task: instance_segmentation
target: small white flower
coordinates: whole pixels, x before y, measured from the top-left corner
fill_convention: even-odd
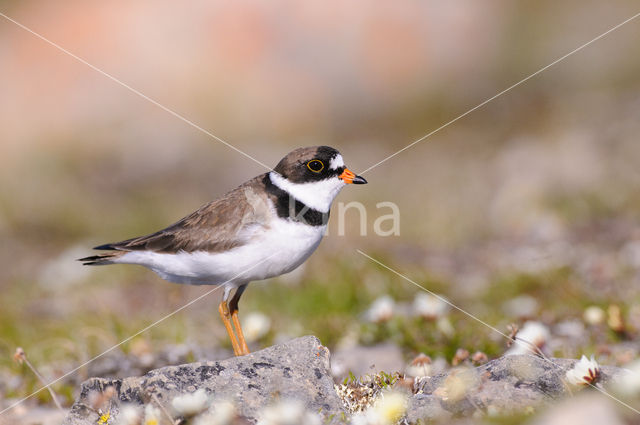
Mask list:
[[[414,358],[410,365],[405,369],[405,375],[412,377],[423,377],[431,375],[431,365],[432,361],[430,357],[422,353],[415,358]]]
[[[406,394],[398,392],[391,392],[381,396],[383,397],[374,404],[373,409],[378,414],[380,419],[382,419],[382,424],[394,424],[402,418],[406,412],[408,399]]]
[[[195,416],[205,410],[209,404],[209,399],[204,389],[198,389],[196,392],[184,394],[176,397],[172,400],[172,407],[181,415],[187,417]]]
[[[288,399],[289,400],[283,400],[271,406],[265,407],[259,414],[257,425],[297,425],[301,424],[310,425],[321,425],[322,421],[321,417],[317,413],[306,410],[304,405],[301,401]]]
[[[425,293],[418,293],[414,299],[413,304],[413,310],[415,314],[428,319],[436,319],[445,316],[449,310],[449,305],[442,296],[437,297],[431,294]]]
[[[142,418],[142,411],[141,407],[136,405],[130,404],[124,404],[120,407],[120,411],[116,419],[115,425],[140,425]]]
[[[381,394],[372,406],[363,412],[352,416],[351,421],[351,425],[392,425],[397,423],[406,413],[408,400],[408,396],[403,393],[394,391]]]
[[[393,300],[390,296],[386,295],[376,299],[369,308],[365,314],[366,319],[372,322],[377,323],[387,321],[393,317],[394,313],[395,304]]]
[[[597,325],[603,323],[606,317],[606,315],[603,309],[597,306],[590,306],[585,309],[583,314],[583,318],[585,322],[589,325]]]
[[[197,416],[194,420],[193,425],[231,425],[236,417],[236,406],[230,401],[223,400],[214,402],[206,413]]]
[[[630,397],[640,395],[640,360],[635,360],[625,368],[624,372],[619,379],[614,380],[615,389],[619,394]]]
[[[151,404],[147,404],[145,407],[144,421],[144,425],[160,425],[161,412],[159,408]]]
[[[258,312],[253,312],[244,317],[242,325],[243,333],[247,342],[254,342],[265,336],[271,330],[271,322],[270,318],[263,314]]]
[[[593,384],[597,381],[600,375],[600,368],[593,356],[589,359],[583,355],[580,360],[574,364],[573,368],[567,371],[565,376],[569,384],[576,386],[588,385]]]
[[[516,340],[510,349],[504,355],[525,354],[538,354],[535,348],[541,349],[547,342],[551,335],[547,326],[539,322],[531,321],[527,321],[516,336]]]
[[[477,371],[473,368],[464,366],[452,369],[440,386],[433,391],[433,395],[437,396],[442,400],[456,402],[464,398],[471,390],[479,385],[480,379]]]

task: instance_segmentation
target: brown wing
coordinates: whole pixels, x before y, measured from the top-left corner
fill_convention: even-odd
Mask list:
[[[148,235],[99,246],[94,249],[131,251],[145,250],[163,253],[175,253],[180,251],[191,252],[203,250],[213,252],[225,251],[238,246],[244,245],[259,228],[265,228],[272,213],[264,193],[263,175],[255,178],[228,193],[221,198],[203,206],[193,213],[164,229]]]

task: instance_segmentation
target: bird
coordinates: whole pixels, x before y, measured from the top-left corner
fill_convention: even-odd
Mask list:
[[[302,264],[317,248],[326,232],[332,201],[347,184],[367,184],[366,180],[346,168],[342,155],[334,148],[327,146],[314,146],[295,149],[279,161],[275,168],[251,179],[165,228],[154,233],[117,242],[100,245],[93,248],[107,252],[78,259],[85,265],[135,264],[148,268],[167,281],[182,284],[223,286],[223,294],[218,310],[236,356],[250,354],[238,317],[238,302],[250,282],[275,277],[292,271]]]

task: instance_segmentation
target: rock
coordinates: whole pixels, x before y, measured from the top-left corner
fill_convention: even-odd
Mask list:
[[[409,400],[406,418],[409,423],[418,423],[418,421],[447,421],[451,419],[452,413],[443,408],[440,401],[436,396],[424,394],[417,394],[412,397]]]
[[[209,361],[159,368],[142,376],[119,379],[92,378],[82,384],[81,393],[65,420],[63,425],[86,425],[100,423],[118,423],[119,418],[152,414],[159,423],[176,423],[180,417],[195,415],[205,423],[204,416],[217,419],[219,423],[255,423],[261,417],[288,417],[290,423],[320,424],[331,423],[348,423],[349,419],[330,373],[329,352],[316,337],[306,336],[246,356],[217,361]],[[488,414],[530,413],[579,391],[578,387],[570,388],[565,375],[578,361],[571,359],[545,359],[531,355],[509,355],[496,359],[476,368],[458,367],[436,376],[416,379],[412,388],[417,393],[409,397],[405,419],[407,423],[435,422],[450,423],[457,417],[476,418]],[[597,385],[603,385],[622,376],[623,369],[601,365]],[[367,366],[377,361],[371,353],[380,354],[362,347],[362,352],[352,352],[353,356]],[[605,417],[610,406],[588,403],[594,410],[593,417]],[[364,397],[366,393],[353,383],[350,393],[352,397]],[[402,378],[396,386],[407,391],[413,381]],[[562,424],[566,413],[558,409],[556,414]],[[585,391],[578,396],[599,395],[592,391]],[[581,408],[564,402],[572,412]],[[363,374],[372,373],[368,368]],[[230,419],[220,422],[221,417]]]
[[[418,380],[416,386],[417,394],[413,396],[409,404],[408,417],[411,421],[444,416],[438,407],[454,415],[467,416],[477,413],[507,414],[518,412],[526,412],[573,393],[565,382],[565,374],[578,360],[553,358],[549,361],[533,355],[509,355],[491,361],[477,368],[464,367],[454,369],[444,374]],[[623,369],[607,366],[601,366],[601,373],[598,382],[604,384],[620,374]]]
[[[88,364],[82,374],[72,375],[65,381],[72,385],[77,386],[90,377],[98,376],[104,378],[111,378],[116,379],[123,376],[140,376],[154,369],[169,365],[185,363],[191,359],[191,361],[222,360],[233,356],[233,352],[219,347],[214,347],[180,344],[165,344],[157,347],[148,346],[148,352],[137,352],[133,350],[126,354],[119,349],[115,349]]]
[[[306,336],[241,357],[235,357],[220,361],[210,361],[165,367],[151,371],[143,376],[120,379],[91,378],[82,384],[81,393],[63,424],[68,425],[82,425],[95,424],[99,419],[98,409],[103,413],[110,413],[110,423],[116,422],[123,405],[158,405],[175,419],[179,416],[172,408],[172,402],[177,396],[203,389],[214,404],[218,401],[231,401],[235,405],[236,413],[245,418],[251,423],[255,422],[261,410],[279,400],[292,400],[300,402],[310,411],[320,413],[324,420],[341,418],[344,412],[341,401],[334,390],[334,384],[329,371],[329,352],[316,337]],[[108,387],[114,387],[109,392]]]

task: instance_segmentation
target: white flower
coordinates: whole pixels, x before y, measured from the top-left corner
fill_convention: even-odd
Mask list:
[[[565,376],[569,384],[576,386],[594,384],[598,379],[600,375],[600,368],[593,356],[589,359],[583,355],[580,360],[574,364],[573,368],[567,371]]]
[[[425,293],[418,293],[414,299],[413,304],[413,309],[414,313],[428,319],[436,319],[442,317],[448,313],[449,309],[449,305],[444,297],[440,296],[437,297],[431,294]]]
[[[209,399],[204,389],[199,389],[192,393],[188,393],[175,397],[172,401],[172,407],[181,415],[187,417],[195,416],[205,410],[209,404]]]
[[[283,400],[271,406],[265,407],[259,414],[257,425],[297,425],[301,424],[310,425],[321,425],[322,421],[321,417],[317,413],[306,410],[304,405],[301,401],[288,399],[289,400]]]
[[[422,353],[415,358],[414,358],[410,365],[405,369],[405,375],[412,377],[422,377],[431,375],[431,365],[432,361],[430,357]]]
[[[373,409],[381,420],[381,424],[394,424],[403,417],[407,409],[407,395],[399,392],[391,392],[384,395],[374,404]]]
[[[640,360],[636,360],[628,365],[621,377],[614,381],[615,389],[621,395],[632,397],[640,394]]]
[[[453,369],[444,380],[440,386],[433,391],[433,395],[437,396],[442,400],[456,402],[464,398],[471,390],[479,385],[480,379],[477,371],[473,368],[464,366]]]
[[[254,342],[265,336],[271,330],[271,320],[264,314],[257,312],[252,312],[245,316],[242,325],[243,333],[247,342]]]
[[[407,409],[408,397],[406,394],[392,391],[381,395],[372,406],[365,411],[361,413],[354,414],[350,420],[351,425],[392,425],[397,423],[405,414]]]
[[[160,425],[161,412],[159,408],[151,404],[147,404],[145,407],[144,421],[144,425]]]
[[[387,321],[393,317],[395,304],[393,300],[390,296],[386,295],[376,299],[372,304],[365,314],[366,319],[372,322],[377,323]]]
[[[516,336],[516,340],[510,349],[504,355],[525,354],[538,354],[536,347],[539,349],[545,345],[551,334],[547,326],[539,322],[531,321],[527,321]]]
[[[236,417],[236,409],[234,404],[229,401],[223,400],[214,402],[206,413],[197,416],[194,420],[193,425],[231,425]]]
[[[603,323],[606,317],[606,315],[603,309],[597,306],[590,306],[585,309],[583,314],[583,318],[585,322],[589,325],[597,325]]]
[[[140,425],[142,417],[141,407],[136,405],[130,404],[124,404],[120,407],[120,411],[116,419],[115,425]]]

